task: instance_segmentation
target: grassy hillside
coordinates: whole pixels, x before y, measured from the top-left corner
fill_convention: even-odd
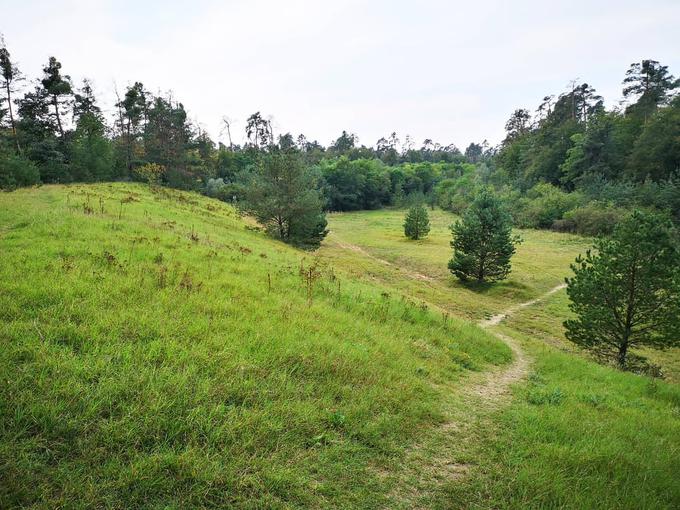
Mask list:
[[[409,508],[417,504],[427,508],[655,508],[680,508],[680,487],[676,482],[680,464],[680,386],[675,384],[680,350],[643,352],[667,372],[669,383],[596,365],[564,339],[561,323],[568,314],[566,294],[563,290],[527,307],[517,309],[495,330],[519,342],[532,363],[524,381],[514,385],[511,400],[500,405],[480,405],[479,400],[458,394],[453,419],[459,429],[445,441],[440,437],[429,438],[430,451],[446,451],[447,458],[457,460],[456,476],[422,475],[415,483],[409,482],[413,469],[401,481],[418,486],[418,497],[408,498],[401,508]],[[331,215],[331,234],[321,251],[341,267],[353,268],[357,277],[394,287],[432,301],[453,314],[477,318],[506,309],[523,300],[532,299],[563,281],[575,256],[591,245],[589,240],[576,236],[539,231],[519,231],[524,240],[513,260],[513,270],[508,280],[492,287],[472,290],[461,286],[446,270],[446,263],[451,254],[449,225],[456,217],[438,210],[431,213],[432,231],[426,240],[414,242],[403,237],[403,210],[384,210]],[[446,473],[448,465],[440,465],[440,473]]]
[[[510,360],[508,347],[475,327],[442,316],[383,288],[353,282],[342,273],[302,252],[273,241],[239,218],[231,207],[198,195],[128,184],[105,184],[88,186],[49,186],[0,194],[0,410],[0,507],[71,508],[115,507],[185,508],[189,506],[268,508],[305,506],[376,507],[383,505],[391,489],[379,476],[379,467],[394,463],[423,430],[433,429],[443,420],[441,408],[451,386],[467,371]],[[315,276],[311,290],[301,273],[308,275],[310,266]]]
[[[569,354],[504,326],[500,330],[523,341],[524,347],[534,360],[526,382],[516,386],[512,404],[497,411],[489,417],[490,426],[479,437],[480,449],[476,459],[478,467],[465,484],[447,484],[438,501],[463,501],[472,508],[673,509],[680,505],[680,490],[676,476],[680,469],[680,386],[601,366],[573,354]]]
[[[316,254],[301,252],[270,239],[226,204],[193,194],[129,184],[81,186],[49,186],[0,194],[0,425],[0,508],[190,508],[671,508],[680,507],[680,489],[676,481],[680,448],[680,387],[599,366],[565,346],[559,327],[567,306],[563,291],[514,313],[493,330],[513,343],[514,357],[506,344],[462,318],[477,320],[538,297],[561,282],[573,257],[590,244],[586,238],[525,230],[508,282],[471,291],[447,274],[451,215],[435,210],[430,238],[415,243],[402,238],[403,211],[377,211],[330,215],[331,234]],[[670,365],[677,360],[671,352],[665,354]]]

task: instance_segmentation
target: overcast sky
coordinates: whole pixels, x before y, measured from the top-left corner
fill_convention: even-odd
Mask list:
[[[611,106],[619,103],[623,76],[630,63],[649,57],[668,65],[674,75],[680,75],[680,0],[608,1],[419,1],[223,0],[0,0],[0,31],[20,69],[31,79],[37,78],[49,56],[56,56],[77,84],[84,77],[90,78],[108,113],[112,111],[114,83],[121,89],[138,80],[153,92],[170,91],[215,139],[220,139],[221,119],[225,115],[234,120],[234,142],[242,142],[245,119],[256,110],[272,117],[275,131],[306,135],[326,145],[344,129],[356,133],[363,144],[370,145],[395,130],[402,138],[409,133],[419,145],[425,137],[463,148],[472,141],[500,142],[505,121],[514,108],[525,107],[533,111],[545,94],[562,92],[575,77],[592,84]]]

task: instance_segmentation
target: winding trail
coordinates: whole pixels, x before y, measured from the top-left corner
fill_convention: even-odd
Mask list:
[[[496,406],[500,404],[503,396],[509,393],[510,385],[527,376],[529,365],[529,358],[516,340],[500,332],[491,330],[491,333],[509,346],[513,354],[513,360],[511,364],[496,370],[485,372],[485,379],[474,384],[469,384],[461,391],[464,396],[479,397],[488,404]],[[565,288],[567,284],[563,283],[552,288],[543,294],[531,300],[514,305],[491,317],[477,322],[482,329],[488,329],[498,325],[504,320],[515,313],[523,309],[534,305]],[[397,269],[410,278],[435,284],[435,279],[427,275],[404,268],[399,267],[389,261],[375,256],[360,246],[336,240],[336,244],[341,248],[362,255],[383,265]],[[439,306],[429,304],[434,308],[446,311]]]
[[[403,462],[396,471],[378,474],[391,479],[395,485],[388,509],[423,509],[430,508],[440,501],[438,494],[442,486],[468,477],[475,466],[478,445],[484,441],[484,434],[495,427],[493,413],[510,401],[512,385],[527,377],[532,360],[517,340],[494,329],[506,319],[521,310],[537,304],[566,287],[564,283],[554,287],[534,299],[514,305],[486,319],[480,321],[476,324],[508,345],[513,355],[512,362],[508,365],[470,374],[463,386],[453,386],[443,389],[460,397],[448,399],[444,406],[445,421],[439,426],[439,432],[423,438],[422,442],[409,449]],[[438,283],[435,278],[397,266],[388,261],[371,254],[359,246],[336,241],[339,247],[359,254],[386,266],[394,267],[410,278],[431,283]],[[437,310],[446,311],[439,306],[430,305]]]
[[[464,393],[468,395],[477,395],[488,401],[498,401],[503,395],[508,393],[511,385],[526,376],[529,368],[529,360],[525,352],[516,340],[498,331],[490,332],[509,346],[513,353],[513,361],[510,366],[498,371],[496,370],[489,372],[485,382],[465,388]],[[523,309],[534,305],[565,288],[567,284],[560,284],[538,297],[533,299],[513,306],[487,319],[477,322],[482,329],[488,329],[498,325],[506,318]]]
[[[445,421],[440,425],[438,431],[423,438],[422,442],[410,448],[400,468],[392,475],[396,481],[389,509],[427,509],[441,504],[441,488],[451,483],[457,483],[470,476],[477,466],[475,460],[479,453],[479,448],[498,425],[493,418],[494,412],[509,403],[512,385],[528,376],[531,360],[517,340],[494,329],[505,319],[520,310],[536,304],[566,287],[563,283],[532,300],[514,305],[487,319],[481,321],[477,324],[507,344],[514,355],[510,364],[487,371],[471,373],[463,385],[443,389],[459,397],[447,399],[444,406]]]

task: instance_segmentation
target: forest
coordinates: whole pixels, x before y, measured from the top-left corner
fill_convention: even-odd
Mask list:
[[[680,108],[679,83],[666,66],[652,59],[634,63],[622,75],[622,100],[619,106],[607,109],[592,84],[572,82],[567,90],[546,96],[534,111],[519,107],[505,124],[506,137],[498,146],[473,142],[461,152],[453,143],[445,145],[426,138],[420,145],[408,135],[402,139],[394,132],[367,147],[350,131],[344,131],[327,147],[302,135],[273,133],[271,118],[256,111],[247,120],[245,145],[232,144],[229,121],[224,120],[229,142],[216,144],[201,127],[190,122],[184,105],[171,95],[155,95],[139,81],[119,93],[114,119],[107,119],[100,108],[93,85],[87,80],[75,85],[57,58],[51,56],[37,79],[31,81],[15,63],[7,46],[0,49],[2,75],[0,105],[0,188],[8,189],[39,184],[106,181],[152,181],[173,188],[198,191],[259,213],[261,220],[278,215],[276,235],[285,240],[316,246],[324,234],[323,212],[379,209],[386,206],[424,203],[462,214],[481,189],[491,188],[513,212],[514,225],[591,235],[610,234],[615,224],[635,207],[668,211],[677,223],[680,219]],[[272,203],[262,211],[265,196],[274,198],[285,189],[285,200],[297,202],[308,215],[302,225],[279,228],[288,212]],[[284,171],[289,186],[279,186]],[[263,170],[274,163],[278,170]]]

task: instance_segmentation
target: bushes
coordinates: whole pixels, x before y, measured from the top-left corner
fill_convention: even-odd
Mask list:
[[[32,162],[24,157],[8,153],[0,153],[0,189],[14,189],[21,186],[28,186],[40,183],[40,174],[36,165]]]
[[[157,184],[165,173],[165,168],[159,164],[153,163],[148,163],[134,169],[134,175],[138,180],[147,182],[150,184]]]
[[[614,228],[619,221],[627,214],[627,210],[599,202],[591,202],[587,204],[566,212],[563,219],[554,221],[552,228],[557,231],[578,233],[579,234],[589,236],[608,235],[612,233]]]
[[[525,228],[551,228],[556,220],[560,220],[566,212],[577,207],[582,201],[582,195],[576,192],[568,193],[548,183],[539,183],[530,189],[524,197],[518,199],[511,209],[515,214],[515,221],[517,226]]]

